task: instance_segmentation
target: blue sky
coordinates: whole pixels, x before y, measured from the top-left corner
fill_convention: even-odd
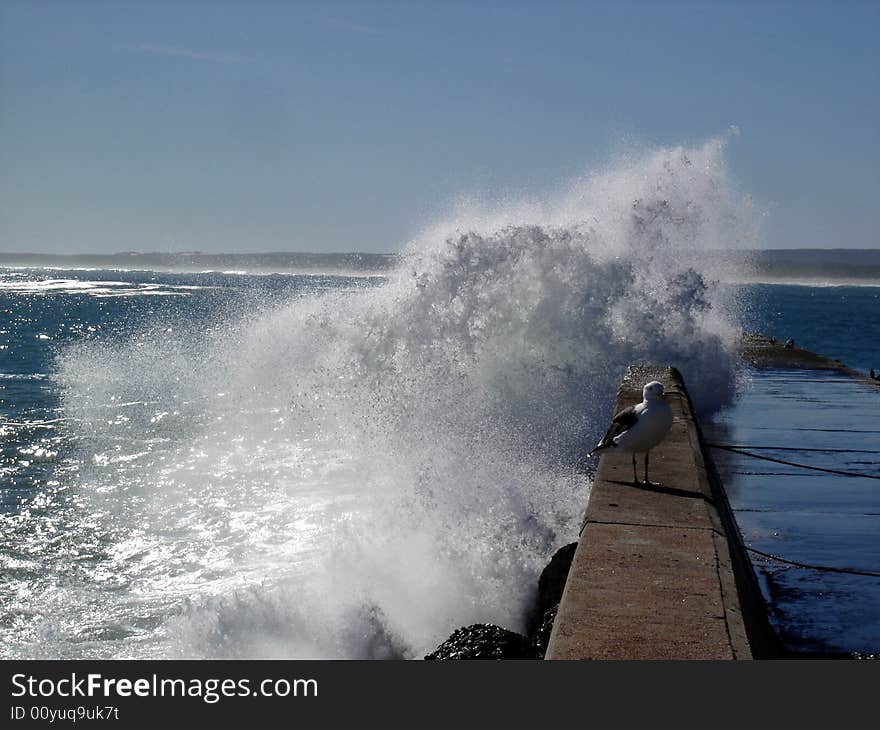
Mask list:
[[[728,157],[734,178],[768,214],[760,242],[767,247],[877,247],[880,201],[880,3],[472,2],[125,2],[73,0],[62,2],[0,0],[0,250],[52,252],[177,251],[393,251],[461,195],[540,196],[626,147],[702,142],[736,124],[742,133],[729,144]]]

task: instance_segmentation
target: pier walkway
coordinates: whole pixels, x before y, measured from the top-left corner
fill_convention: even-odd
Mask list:
[[[601,456],[580,536],[547,649],[546,659],[739,659],[813,655],[830,656],[876,655],[880,646],[880,404],[880,383],[822,356],[755,335],[743,342],[742,357],[751,370],[734,403],[705,424],[698,424],[684,382],[674,368],[631,368],[619,389],[616,411],[640,401],[642,384],[655,379],[664,383],[675,417],[672,431],[651,454],[651,478],[663,487],[633,486],[630,455],[609,450]]]
[[[656,379],[663,382],[676,419],[668,437],[651,453],[651,478],[664,487],[635,487],[632,483],[631,456],[610,450],[601,457],[579,541],[550,638],[546,659],[739,659],[753,656],[746,625],[755,596],[737,544],[737,535],[726,511],[726,502],[710,481],[692,405],[680,375],[673,368],[631,368],[619,390],[617,410],[640,401],[642,384]]]

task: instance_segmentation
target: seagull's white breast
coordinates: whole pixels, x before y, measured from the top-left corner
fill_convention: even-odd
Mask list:
[[[670,405],[662,400],[653,400],[638,404],[635,408],[638,419],[634,425],[614,438],[615,444],[626,451],[641,453],[646,452],[661,442],[671,427],[673,420],[673,415]]]

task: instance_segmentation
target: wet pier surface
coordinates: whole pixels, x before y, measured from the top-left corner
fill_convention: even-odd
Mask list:
[[[833,363],[829,369],[814,369],[819,363],[790,362],[796,366],[784,368],[787,352],[756,361],[734,404],[702,424],[705,442],[739,449],[751,455],[709,447],[709,452],[717,468],[768,605],[769,620],[787,652],[824,655],[877,654],[880,650],[880,480],[870,477],[880,475],[880,389]],[[817,469],[852,473],[860,476],[831,473]],[[810,470],[779,461],[814,467]]]

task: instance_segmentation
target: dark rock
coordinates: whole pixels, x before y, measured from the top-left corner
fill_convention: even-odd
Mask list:
[[[556,607],[560,602],[577,544],[576,541],[558,549],[540,575],[535,606],[529,625],[529,636],[534,638],[545,620],[545,616],[548,610]]]
[[[542,659],[545,652],[577,544],[576,542],[558,549],[540,575],[536,600],[529,624],[529,635],[525,636],[491,624],[476,624],[458,629],[433,652],[425,656],[425,660],[478,659]]]
[[[542,655],[537,650],[529,638],[492,624],[476,624],[457,629],[433,652],[424,657],[428,660],[485,659],[491,660],[524,659],[540,659]]]
[[[540,622],[535,630],[532,638],[539,654],[542,658],[546,652],[553,626],[558,610],[559,605],[558,603],[545,611]]]

